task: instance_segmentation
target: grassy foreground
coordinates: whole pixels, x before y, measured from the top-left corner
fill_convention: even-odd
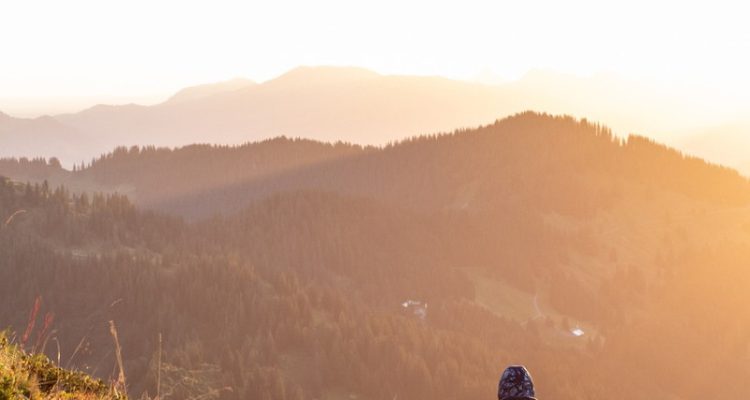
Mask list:
[[[0,333],[0,400],[20,399],[49,400],[126,400],[126,396],[109,385],[84,373],[72,371],[57,367],[52,361],[42,354],[29,355],[17,345],[10,342],[4,333]]]

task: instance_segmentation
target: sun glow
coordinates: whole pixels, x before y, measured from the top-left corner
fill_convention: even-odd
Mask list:
[[[354,2],[335,0],[316,2],[290,1],[258,2],[234,1],[203,2],[138,0],[126,2],[75,0],[6,2],[0,15],[0,37],[2,41],[2,61],[0,65],[0,98],[56,96],[140,96],[157,93],[166,94],[187,85],[245,76],[262,82],[298,65],[357,65],[384,73],[439,75],[468,80],[486,70],[504,79],[516,79],[534,67],[582,75],[606,71],[630,77],[712,87],[739,93],[748,86],[745,72],[750,68],[750,37],[740,5],[714,3],[697,5],[674,1],[662,2],[535,1],[523,2],[472,1],[459,2],[403,1]]]

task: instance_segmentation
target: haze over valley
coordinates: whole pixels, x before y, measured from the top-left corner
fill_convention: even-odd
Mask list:
[[[6,4],[0,19],[0,123],[0,400],[367,400],[476,399],[521,400],[750,399],[750,155],[750,79],[750,34],[743,9],[734,3],[548,1],[508,2],[469,0],[460,3],[332,0],[251,2],[41,0]]]

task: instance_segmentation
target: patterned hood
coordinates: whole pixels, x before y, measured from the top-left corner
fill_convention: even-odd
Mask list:
[[[536,400],[532,379],[528,371],[524,366],[518,365],[512,365],[505,370],[499,382],[498,389],[498,400],[515,399],[527,399]]]

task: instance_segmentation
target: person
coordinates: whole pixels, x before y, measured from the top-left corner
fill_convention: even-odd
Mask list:
[[[520,365],[511,365],[505,369],[500,379],[498,386],[498,400],[536,400],[533,382],[530,374],[524,366]]]

